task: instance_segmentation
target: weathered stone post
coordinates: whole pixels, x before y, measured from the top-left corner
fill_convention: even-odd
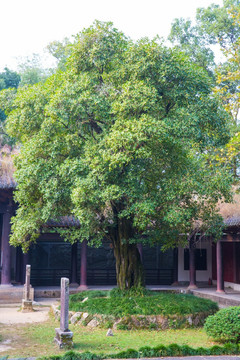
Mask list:
[[[33,291],[34,291],[30,284],[31,269],[31,265],[26,265],[26,278],[24,286],[24,295],[23,293],[24,298],[22,300],[22,311],[33,311],[32,303],[33,301]]]
[[[69,321],[69,279],[67,278],[61,278],[61,301],[60,322],[60,328],[56,328],[55,330],[56,332],[55,341],[59,346],[59,348],[71,348],[73,345],[73,332],[70,331],[68,327]]]

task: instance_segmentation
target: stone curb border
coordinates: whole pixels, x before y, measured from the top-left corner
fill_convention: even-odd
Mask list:
[[[76,324],[88,326],[89,328],[93,328],[108,323],[108,328],[119,329],[141,329],[145,328],[166,330],[166,329],[189,328],[201,326],[204,324],[205,320],[208,316],[213,314],[213,312],[205,312],[182,316],[173,315],[173,316],[166,317],[159,315],[133,315],[125,316],[121,318],[115,318],[114,316],[110,316],[97,314],[93,315],[86,312],[75,312],[69,311],[69,322],[72,324],[76,325]],[[52,304],[51,306],[54,316],[56,320],[60,320],[60,314],[59,305]]]

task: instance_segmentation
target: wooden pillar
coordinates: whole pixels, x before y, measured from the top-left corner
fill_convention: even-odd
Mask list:
[[[235,241],[233,244],[233,251],[232,255],[233,263],[233,282],[236,283],[237,283],[237,255],[236,257],[237,253],[237,245]]]
[[[189,284],[188,289],[195,289],[197,288],[196,283],[196,274],[195,257],[195,245],[193,241],[194,240],[190,240],[189,245],[189,278],[190,280]]]
[[[6,213],[3,214],[2,236],[1,257],[1,286],[3,287],[12,286],[11,281],[11,248],[9,243],[10,227],[11,211],[11,207],[9,206]]]
[[[81,262],[80,279],[80,286],[77,288],[80,290],[86,290],[87,288],[87,240],[84,240],[81,245]]]
[[[77,282],[77,249],[78,245],[76,241],[71,247],[71,282],[69,286],[72,287],[78,287],[79,284]]]
[[[172,286],[177,286],[179,284],[178,281],[178,249],[177,247],[173,249],[173,281]]]
[[[22,268],[23,256],[22,249],[19,247],[17,247],[16,250],[16,275],[15,277],[16,283],[21,284],[22,282],[22,273],[23,269]]]
[[[223,269],[223,264],[222,247],[222,242],[220,241],[218,241],[216,245],[216,254],[217,272],[217,292],[220,293],[224,293],[224,286]]]

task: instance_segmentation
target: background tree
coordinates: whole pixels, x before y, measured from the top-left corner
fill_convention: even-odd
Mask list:
[[[43,67],[40,55],[38,54],[33,54],[32,57],[27,57],[24,59],[19,60],[18,69],[21,79],[19,86],[23,86],[32,85],[46,80],[47,77],[51,75],[50,70]]]
[[[240,130],[239,126],[240,92],[240,20],[240,3],[233,5],[228,11],[228,15],[231,21],[233,29],[235,29],[234,34],[234,42],[229,41],[225,43],[222,49],[226,59],[225,63],[219,65],[216,72],[217,78],[217,85],[215,91],[220,97],[225,108],[231,116],[232,124],[232,137],[226,148],[226,157],[230,164],[236,181],[240,180],[239,179],[240,151]]]
[[[200,60],[203,55],[205,62],[205,67],[215,70],[214,75],[215,94],[218,96],[224,107],[229,114],[230,136],[232,139],[227,146],[217,156],[217,158],[227,162],[230,167],[230,171],[234,174],[235,180],[238,180],[239,166],[239,137],[239,107],[240,103],[239,96],[239,64],[240,32],[240,4],[239,0],[223,0],[223,6],[213,4],[207,8],[198,8],[196,16],[196,24],[194,27],[189,20],[180,19],[176,19],[173,24],[169,39],[175,44],[182,47],[183,50],[191,56],[192,60],[200,64],[199,60],[196,54],[200,53]],[[223,55],[223,60],[219,65],[214,65],[206,55],[211,45],[218,45]]]
[[[0,92],[5,89],[7,89],[8,96],[5,96],[4,97],[4,101],[6,102],[9,96],[12,97],[19,85],[21,79],[19,74],[14,71],[12,71],[6,67],[3,72],[0,73]],[[14,140],[10,138],[5,131],[5,123],[6,115],[4,111],[2,109],[0,103],[0,144],[1,146],[5,144],[5,143],[12,144]]]
[[[65,69],[66,71],[66,64],[67,60],[70,55],[71,51],[71,41],[67,37],[62,40],[64,41],[54,41],[50,43],[47,47],[48,52],[57,60],[57,68],[64,71]]]
[[[202,35],[209,44],[220,44],[220,48],[228,48],[231,44],[235,44],[239,37],[240,28],[240,24],[234,20],[234,19],[230,14],[231,11],[239,12],[240,5],[239,0],[223,0],[223,7],[215,4],[210,5],[208,8],[201,8],[197,9],[197,13],[196,18],[199,29]]]
[[[205,155],[214,146],[220,146],[227,141],[226,113],[211,92],[211,80],[204,69],[196,65],[179,50],[167,48],[155,41],[144,39],[134,43],[108,23],[95,22],[93,26],[82,31],[77,37],[67,64],[66,72],[58,72],[46,81],[27,88],[20,88],[16,98],[8,109],[8,132],[22,143],[21,153],[16,158],[16,178],[18,187],[15,198],[19,205],[17,215],[13,218],[11,243],[17,245],[21,244],[25,250],[39,236],[42,225],[52,218],[71,214],[77,217],[81,224],[80,229],[56,229],[67,239],[72,241],[88,239],[90,244],[99,245],[105,238],[112,242],[116,262],[117,284],[122,289],[144,285],[144,279],[137,244],[140,240],[152,244],[167,237],[173,247],[181,239],[187,241],[178,235],[203,219],[207,219],[216,233],[220,226],[214,206],[218,199],[228,195],[228,178],[220,171],[216,172]]]
[[[210,45],[202,35],[198,26],[193,26],[191,21],[187,19],[179,18],[181,19],[175,19],[172,25],[170,34],[168,38],[172,43],[187,54],[192,60],[192,61],[205,69],[209,72],[209,75],[213,76],[213,71],[215,67],[214,57],[214,53],[209,45]]]

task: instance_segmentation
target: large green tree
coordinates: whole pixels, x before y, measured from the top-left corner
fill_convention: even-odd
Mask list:
[[[222,145],[227,139],[226,113],[211,93],[211,81],[206,71],[197,65],[178,50],[169,49],[155,41],[144,39],[134,43],[108,23],[95,22],[93,26],[82,31],[77,37],[64,72],[59,71],[45,82],[20,90],[8,111],[8,132],[22,143],[21,152],[16,159],[16,177],[18,185],[15,198],[19,205],[16,215],[13,219],[11,243],[17,245],[21,244],[25,250],[39,236],[42,225],[52,218],[57,219],[63,215],[73,215],[80,220],[80,229],[56,229],[70,241],[89,239],[90,244],[99,245],[104,238],[112,242],[116,261],[117,283],[121,289],[144,285],[143,271],[137,245],[139,241],[150,243],[166,239],[165,247],[174,246],[180,240],[187,239],[189,231],[197,224],[199,231],[204,219],[208,221],[208,230],[215,231],[219,230],[220,219],[215,210],[215,204],[228,190],[226,179],[208,158],[211,147]]]

